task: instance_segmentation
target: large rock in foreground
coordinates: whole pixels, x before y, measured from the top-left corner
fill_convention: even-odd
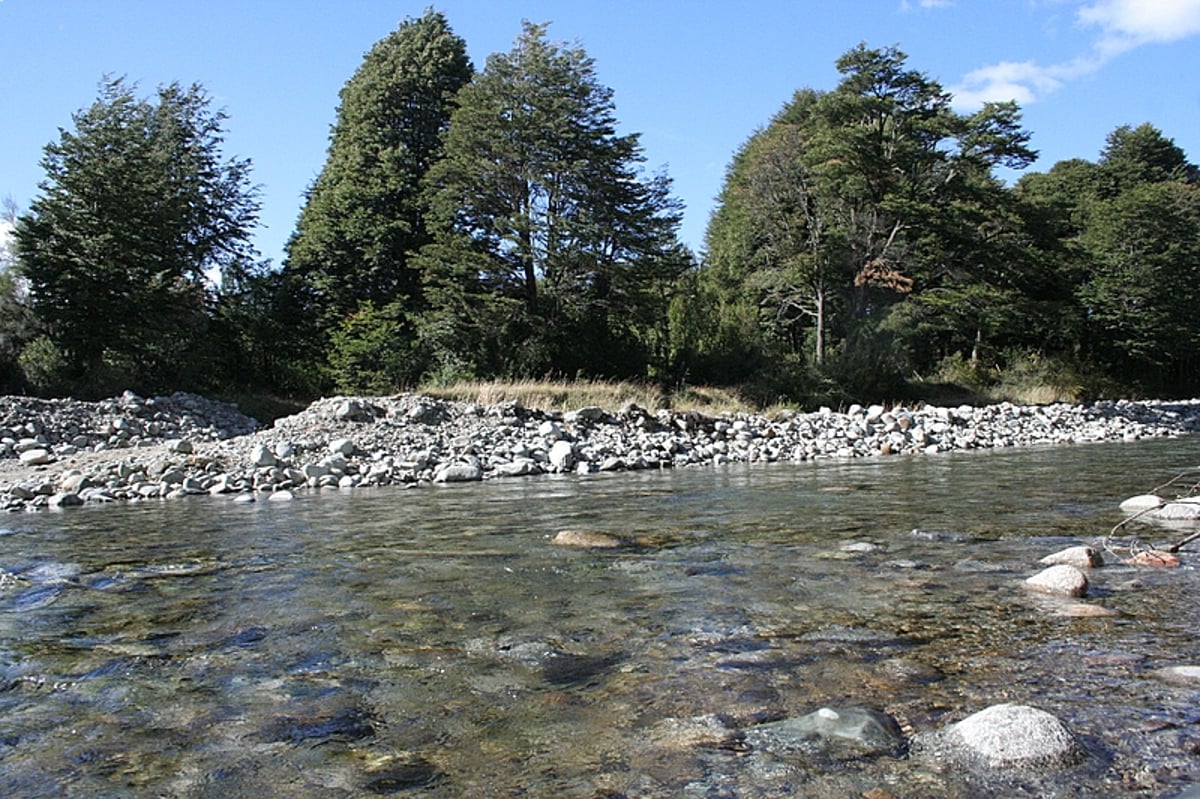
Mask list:
[[[1084,759],[1084,750],[1074,734],[1054,715],[1030,706],[1005,703],[988,707],[943,730],[919,740],[919,751],[938,759],[991,769],[1053,769],[1076,765]]]

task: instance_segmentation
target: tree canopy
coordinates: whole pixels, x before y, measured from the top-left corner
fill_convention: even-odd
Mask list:
[[[210,109],[209,97],[201,86],[173,83],[159,87],[152,100],[138,98],[135,86],[118,77],[104,82],[94,104],[73,116],[74,130],[62,130],[58,141],[47,144],[42,164],[46,175],[28,213],[17,219],[16,234],[19,269],[28,282],[32,307],[45,333],[38,357],[49,359],[58,379],[92,393],[130,387],[143,389],[201,383],[208,369],[200,352],[220,283],[233,283],[256,268],[256,255],[249,241],[260,209],[256,188],[249,183],[250,161],[222,156],[224,113]]]
[[[375,43],[341,91],[325,164],[307,192],[281,270],[266,269],[249,243],[259,210],[248,161],[222,155],[224,113],[212,110],[203,87],[172,83],[145,100],[123,79],[104,80],[98,98],[46,147],[41,194],[15,224],[15,266],[0,273],[0,381],[10,390],[96,394],[128,388],[257,390],[310,397],[327,391],[383,393],[426,381],[556,375],[735,385],[751,401],[814,404],[909,398],[944,391],[982,392],[1015,379],[1072,398],[1123,393],[1168,395],[1200,391],[1194,354],[1200,341],[1200,317],[1192,312],[1200,279],[1200,172],[1178,145],[1150,123],[1116,127],[1095,159],[1075,158],[1029,173],[1035,154],[1016,103],[988,103],[972,114],[958,113],[939,81],[913,68],[898,47],[854,46],[835,62],[840,78],[832,89],[801,88],[733,154],[698,260],[677,239],[682,210],[666,173],[647,170],[639,134],[621,131],[614,98],[582,45],[551,41],[547,26],[525,22],[510,51],[492,54],[477,73],[443,14],[430,9]],[[997,177],[1001,170],[1027,170],[1013,186]]]
[[[479,374],[636,370],[646,360],[631,324],[640,316],[642,303],[660,301],[648,285],[669,278],[686,260],[674,238],[681,214],[665,177],[642,178],[640,167],[643,159],[637,134],[617,134],[612,91],[598,82],[592,59],[579,47],[549,42],[545,26],[526,23],[511,52],[490,56],[484,70],[461,91],[446,134],[444,158],[430,170],[431,213],[438,227],[434,242],[421,254],[432,308],[424,324],[425,337],[444,365]]]
[[[474,74],[464,41],[453,33],[443,14],[429,9],[421,18],[409,19],[372,47],[342,90],[324,167],[308,191],[295,232],[287,243],[283,292],[287,300],[281,311],[291,318],[289,339],[310,348],[329,348],[333,381],[343,391],[398,384],[419,377],[425,366],[416,351],[414,318],[424,307],[422,280],[412,261],[415,253],[430,240],[423,184],[427,172],[441,157],[443,139],[458,92]]]

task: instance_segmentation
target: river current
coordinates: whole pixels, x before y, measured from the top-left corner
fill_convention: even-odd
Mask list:
[[[1162,681],[1156,669],[1200,663],[1198,556],[1185,549],[1179,569],[1133,568],[1115,561],[1093,572],[1089,603],[1118,612],[1108,617],[1069,617],[1021,585],[1043,556],[1074,543],[1094,543],[1122,519],[1117,503],[1198,464],[1200,441],[1184,438],[1132,443],[636,473],[498,480],[473,485],[302,493],[292,502],[237,503],[217,496],[0,517],[0,797],[549,797],[1172,796],[1200,778],[1200,689]],[[1001,701],[1033,705],[1062,718],[1090,753],[1081,766],[1046,774],[969,772],[905,753],[755,745],[757,727],[829,706],[867,707],[888,713],[911,735],[921,735]],[[581,550],[550,543],[562,529],[609,534],[630,542],[621,548]],[[1138,525],[1129,529],[1146,542],[1169,543],[1181,532]]]

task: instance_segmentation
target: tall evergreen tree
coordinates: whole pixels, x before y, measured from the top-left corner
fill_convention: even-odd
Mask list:
[[[349,320],[363,307],[368,318],[384,312],[410,334],[383,343],[401,349],[412,336],[408,318],[422,306],[421,282],[410,257],[429,240],[421,192],[422,179],[441,154],[442,140],[457,93],[474,74],[463,40],[453,33],[442,13],[430,10],[418,19],[408,19],[370,49],[357,71],[343,87],[325,165],[309,191],[294,234],[288,242],[284,272],[305,322],[328,336],[345,323],[358,330],[359,324]],[[390,377],[397,381],[412,367],[392,353],[379,355],[402,371]],[[354,341],[354,332],[342,331],[340,340]],[[389,375],[374,375],[372,381],[385,380]]]
[[[250,161],[222,157],[224,113],[210,109],[208,95],[198,84],[186,88],[174,83],[158,88],[154,101],[137,98],[134,86],[116,78],[105,82],[95,103],[73,116],[74,127],[46,146],[40,194],[15,226],[19,268],[28,282],[34,309],[48,336],[35,350],[39,358],[61,358],[70,386],[81,392],[105,392],[126,387],[145,389],[205,386],[211,379],[205,342],[215,294],[214,274],[229,282],[255,270],[255,253],[249,241],[259,210],[257,191],[249,182]]]
[[[443,361],[481,372],[605,371],[636,368],[644,358],[630,325],[635,304],[654,295],[641,290],[649,282],[672,279],[689,262],[674,239],[680,216],[665,176],[644,179],[639,171],[643,159],[637,134],[618,135],[611,90],[597,82],[593,61],[581,48],[548,42],[545,27],[526,23],[511,52],[490,56],[484,71],[462,91],[446,137],[445,158],[430,171],[433,211],[440,225],[438,240],[424,251],[434,307],[426,322],[426,337],[442,354]]]

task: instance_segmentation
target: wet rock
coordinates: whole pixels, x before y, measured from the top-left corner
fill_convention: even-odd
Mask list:
[[[1103,559],[1099,552],[1091,547],[1081,545],[1067,548],[1047,556],[1038,561],[1040,565],[1051,566],[1063,564],[1082,569],[1101,567],[1104,563]]]
[[[442,780],[446,776],[434,765],[421,757],[407,760],[376,765],[369,772],[362,785],[363,789],[370,793],[378,795],[387,795],[427,788]]]
[[[548,683],[561,686],[579,684],[592,684],[598,681],[602,676],[627,658],[626,653],[618,652],[600,655],[574,654],[557,652],[551,654],[542,664],[542,674]]]
[[[1072,597],[1076,598],[1086,596],[1088,588],[1088,581],[1086,575],[1079,569],[1074,566],[1063,564],[1051,566],[1026,580],[1025,585],[1034,590],[1055,595]]]
[[[1149,516],[1155,519],[1170,521],[1183,521],[1200,520],[1200,497],[1196,497],[1167,502],[1151,512]]]
[[[84,502],[83,498],[78,494],[71,492],[61,492],[53,495],[49,498],[48,503],[49,507],[58,508],[83,506]]]
[[[591,549],[610,549],[624,546],[624,542],[617,537],[604,533],[589,531],[568,529],[559,531],[551,541],[554,545]]]
[[[806,716],[760,725],[746,731],[746,740],[752,747],[776,750],[783,748],[809,749],[815,744],[830,744],[849,747],[861,755],[877,755],[900,756],[906,748],[906,739],[896,721],[884,713],[868,708],[850,706],[836,708],[824,707]]]
[[[1054,615],[1065,618],[1108,618],[1120,616],[1120,612],[1115,610],[1098,605],[1079,602],[1062,602],[1054,605],[1051,609]]]
[[[332,742],[352,742],[373,736],[375,732],[375,720],[371,713],[356,707],[348,707],[329,714],[306,718],[280,717],[262,729],[259,734],[261,739],[268,742],[285,742],[295,744],[316,744]]]
[[[1144,494],[1131,497],[1120,503],[1119,509],[1128,514],[1132,514],[1158,507],[1165,502],[1162,498],[1153,494]]]
[[[851,542],[844,544],[839,548],[841,552],[856,554],[865,554],[875,552],[880,549],[879,545],[870,542],[862,541],[857,542]]]
[[[907,534],[917,539],[922,539],[926,541],[935,541],[938,543],[963,543],[971,540],[971,537],[961,533],[954,533],[948,530],[925,530],[921,528],[915,528]]]
[[[1172,553],[1161,550],[1144,550],[1133,554],[1130,558],[1128,562],[1134,565],[1154,567],[1160,567],[1171,568],[1180,566],[1181,562],[1178,556]]]
[[[1005,703],[986,708],[943,730],[918,738],[914,747],[919,754],[947,761],[965,763],[972,766],[998,770],[1062,768],[1078,764],[1084,757],[1084,750],[1075,735],[1054,715],[1030,706]]]
[[[1193,687],[1200,686],[1200,666],[1194,665],[1178,665],[1162,668],[1151,672],[1152,676],[1162,681],[1174,684]]]

